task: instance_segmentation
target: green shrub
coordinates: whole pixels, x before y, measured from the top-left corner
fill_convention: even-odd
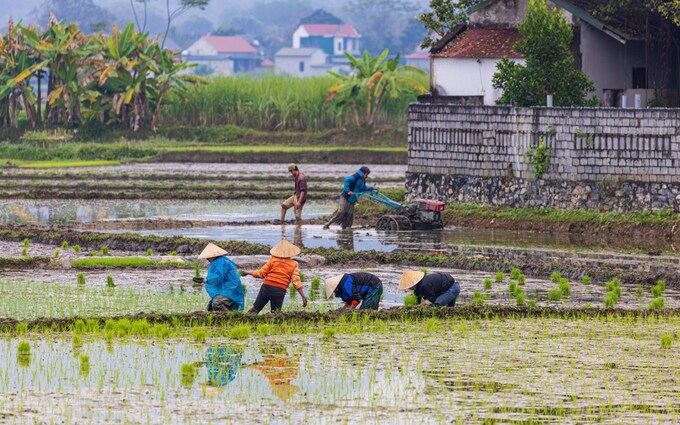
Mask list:
[[[493,285],[492,280],[493,279],[487,278],[483,280],[483,286],[485,290],[491,290]]]
[[[500,283],[504,282],[506,278],[504,272],[500,271],[499,270],[496,274],[495,279],[496,283]]]
[[[657,297],[653,299],[652,299],[649,305],[650,310],[651,309],[660,309],[664,308],[664,306],[665,302],[664,297]]]
[[[585,285],[590,285],[591,283],[591,279],[590,277],[586,275],[581,278],[581,282]]]

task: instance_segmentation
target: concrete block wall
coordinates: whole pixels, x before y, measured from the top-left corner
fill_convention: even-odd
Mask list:
[[[680,109],[656,109],[644,110],[597,108],[525,108],[446,105],[419,102],[409,108],[409,154],[407,180],[408,197],[429,197],[450,201],[483,202],[521,206],[549,206],[553,207],[619,210],[672,208],[678,211],[680,186]],[[542,139],[551,150],[551,165],[540,182],[535,181],[524,154]]]

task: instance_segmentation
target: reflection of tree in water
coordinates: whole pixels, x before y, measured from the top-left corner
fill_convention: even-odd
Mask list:
[[[243,347],[224,347],[210,346],[206,352],[205,357],[208,380],[211,385],[224,387],[229,383],[234,380],[240,368],[242,356],[244,351]]]
[[[250,366],[262,373],[270,384],[273,393],[282,401],[286,401],[300,391],[300,388],[290,383],[298,378],[300,355],[289,356],[284,345],[273,345],[262,349],[263,360]]]

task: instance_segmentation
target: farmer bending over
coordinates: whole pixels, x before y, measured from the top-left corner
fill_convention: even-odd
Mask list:
[[[407,270],[403,274],[399,287],[400,290],[406,290],[413,289],[414,294],[418,297],[418,302],[435,307],[440,306],[444,306],[455,307],[456,300],[460,292],[460,285],[450,274],[444,273],[436,273],[426,274],[420,271]]]
[[[354,208],[359,196],[363,192],[372,192],[374,188],[366,186],[366,180],[370,173],[370,169],[364,165],[354,174],[344,179],[343,190],[341,193],[341,201],[340,205],[328,222],[324,225],[324,229],[328,229],[331,224],[340,224],[342,229],[351,228],[354,216]]]
[[[193,280],[198,283],[205,283],[205,289],[211,299],[207,306],[208,311],[222,312],[238,310],[242,311],[244,307],[244,294],[243,287],[238,272],[234,263],[226,256],[227,252],[213,243],[209,243],[198,257],[207,260],[210,262],[206,278],[197,277]]]
[[[377,310],[383,291],[383,286],[381,280],[376,276],[369,273],[360,272],[358,273],[351,273],[326,279],[325,284],[327,298],[329,299],[335,295],[343,300],[347,309],[352,310],[359,306],[359,310],[366,309],[370,309]]]
[[[251,272],[243,272],[243,276],[250,275],[264,280],[253,306],[248,313],[258,313],[269,303],[272,312],[281,310],[282,305],[287,291],[291,281],[302,298],[303,307],[307,306],[307,299],[302,289],[302,285],[299,274],[298,263],[290,258],[299,254],[300,249],[286,240],[283,240],[270,250],[271,256],[269,260],[261,269]]]

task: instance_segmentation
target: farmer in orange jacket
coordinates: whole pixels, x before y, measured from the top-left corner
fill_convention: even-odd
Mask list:
[[[248,313],[259,313],[269,302],[272,312],[280,310],[289,286],[291,282],[301,296],[304,308],[307,304],[307,299],[302,289],[302,285],[299,274],[298,263],[290,258],[299,254],[300,249],[286,240],[283,240],[270,250],[271,256],[269,260],[261,269],[251,272],[243,272],[244,276],[250,275],[264,280],[253,306]]]

